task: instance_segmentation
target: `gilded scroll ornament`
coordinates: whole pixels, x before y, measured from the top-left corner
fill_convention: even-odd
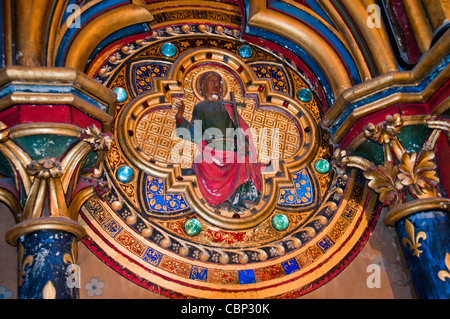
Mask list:
[[[420,242],[421,239],[422,241],[427,239],[427,235],[424,231],[419,231],[416,235],[414,226],[407,218],[405,221],[405,230],[408,235],[409,238],[405,237],[403,237],[402,243],[406,248],[409,244],[409,249],[413,251],[412,255],[417,257],[419,258],[421,253],[424,251],[418,249],[423,245]]]
[[[371,140],[380,144],[386,143],[390,143],[400,132],[403,126],[403,121],[399,114],[396,114],[393,116],[390,115],[386,116],[385,121],[379,125],[375,126],[374,124],[370,123],[365,127],[364,132],[365,137]]]

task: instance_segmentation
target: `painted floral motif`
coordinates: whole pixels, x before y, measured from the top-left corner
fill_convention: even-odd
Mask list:
[[[169,68],[169,66],[161,64],[155,64],[145,64],[135,65],[133,70],[134,72],[136,89],[138,94],[141,94],[152,89],[152,79],[158,77],[165,77]]]
[[[85,288],[89,297],[97,296],[101,296],[103,292],[103,289],[105,284],[97,278],[96,277],[92,277],[89,282],[85,284]]]
[[[410,238],[404,237],[403,240],[403,244],[406,248],[409,244],[410,250],[414,251],[413,252],[412,255],[417,257],[419,258],[421,253],[424,251],[418,249],[423,245],[420,242],[420,240],[426,240],[427,236],[425,232],[421,231],[419,231],[416,235],[414,226],[410,221],[406,219],[405,222],[405,230],[409,237]]]
[[[157,212],[174,212],[186,209],[188,207],[182,195],[173,195],[165,194],[164,189],[164,181],[155,178],[147,177],[146,188],[147,202],[150,209]]]
[[[0,288],[0,299],[11,299],[13,295],[13,292],[7,289],[6,287],[2,286]]]
[[[262,65],[256,65],[252,66],[253,71],[255,71],[256,75],[260,78],[264,78],[271,79],[275,90],[284,93],[288,93],[287,78],[284,71],[280,68],[276,66],[272,65],[260,64]]]
[[[310,178],[305,170],[303,170],[293,175],[294,188],[281,190],[280,195],[279,201],[280,205],[285,206],[303,206],[311,204],[313,201],[313,195],[312,186]]]

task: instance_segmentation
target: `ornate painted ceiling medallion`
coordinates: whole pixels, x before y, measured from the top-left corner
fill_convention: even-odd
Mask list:
[[[106,263],[139,285],[171,297],[240,298],[297,297],[322,285],[339,273],[358,252],[378,216],[365,216],[365,211],[373,211],[375,199],[365,187],[365,179],[356,172],[336,176],[330,166],[332,154],[328,136],[319,126],[322,113],[314,91],[291,61],[284,60],[273,51],[240,41],[234,37],[237,33],[222,27],[217,33],[195,26],[183,26],[178,33],[168,34],[161,30],[157,33],[165,36],[124,44],[99,69],[95,79],[120,93],[114,121],[115,140],[107,154],[103,169],[96,172],[96,177],[111,182],[112,197],[107,203],[92,198],[83,207],[81,216],[88,232],[84,243]],[[235,201],[245,204],[238,206],[218,204],[206,196],[202,186],[213,168],[199,173],[198,159],[206,161],[205,148],[218,139],[206,137],[207,132],[200,131],[200,138],[205,144],[194,143],[177,133],[177,114],[181,100],[185,106],[183,120],[191,123],[198,118],[198,107],[207,101],[203,79],[210,78],[211,70],[220,80],[220,97],[224,102],[215,105],[223,118],[231,119],[233,133],[239,138],[238,128],[246,127],[250,133],[245,136],[249,150],[243,158],[251,158],[251,165],[244,161],[245,167],[258,167],[261,172],[251,173],[260,176],[249,188],[257,193],[257,199],[249,204],[242,199],[244,183],[234,192],[242,198]],[[236,175],[223,175],[224,185],[237,182]],[[223,186],[208,191],[214,194],[223,191]],[[215,117],[213,113],[204,119],[205,123]],[[225,167],[222,162],[210,165]],[[107,256],[115,255],[113,263]]]

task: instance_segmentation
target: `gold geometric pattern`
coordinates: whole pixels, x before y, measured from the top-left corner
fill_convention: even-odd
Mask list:
[[[189,141],[181,141],[179,138],[173,139],[175,127],[175,112],[172,110],[158,110],[147,114],[139,123],[136,128],[136,139],[139,146],[145,154],[156,161],[164,163],[181,163],[182,167],[185,168],[190,167],[192,162],[193,150]],[[180,156],[178,152],[172,152],[175,146],[179,147],[180,145],[184,146],[186,144],[192,151],[185,155],[182,151]]]

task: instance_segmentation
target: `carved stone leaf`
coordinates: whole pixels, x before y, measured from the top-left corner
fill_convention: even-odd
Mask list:
[[[403,185],[408,186],[413,186],[412,191],[419,197],[423,195],[434,194],[435,192],[434,188],[439,184],[439,179],[436,175],[436,165],[433,161],[435,154],[433,151],[423,151],[418,154],[414,152],[410,154],[406,153],[402,156],[402,162],[399,167],[401,173],[398,177]]]
[[[375,166],[370,168],[366,171],[364,173],[365,178],[369,180],[368,186],[375,191],[380,194],[379,198],[384,204],[391,205],[396,204],[401,199],[401,195],[400,191],[404,188],[401,183],[397,178],[398,172],[398,167],[394,166],[392,162],[385,162],[384,165]]]

